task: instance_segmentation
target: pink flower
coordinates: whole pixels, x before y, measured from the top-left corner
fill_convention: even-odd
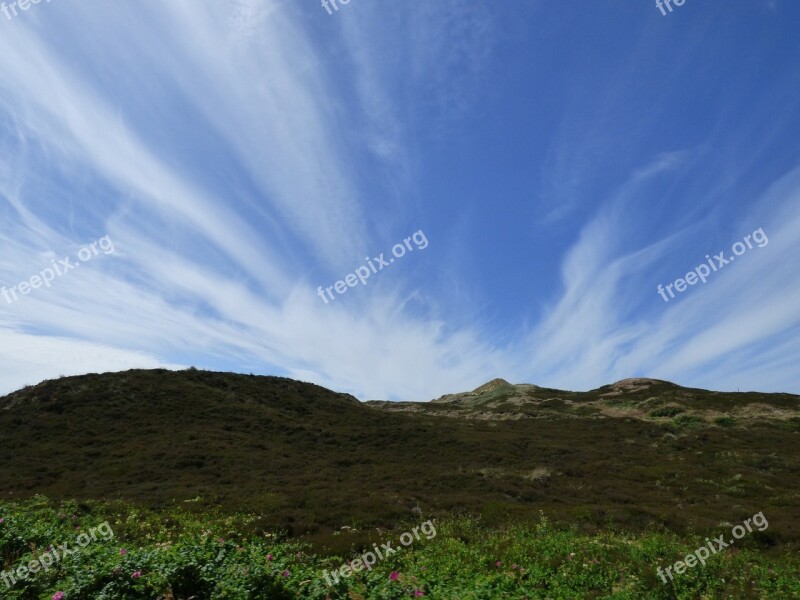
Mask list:
[[[287,570],[284,570],[282,574],[283,577],[288,577],[290,576],[290,572],[287,568]]]
[[[498,560],[499,561],[496,561],[495,565],[496,567],[500,567],[502,564],[502,562]]]
[[[142,575],[141,571],[136,571],[130,576],[134,579],[137,579],[141,577]]]
[[[224,539],[220,537],[221,538],[217,538],[218,543],[224,543]]]
[[[0,524],[1,524],[3,523],[5,519],[4,518],[0,518]]]
[[[513,570],[517,569],[517,565],[516,564],[512,564],[511,569]]]
[[[423,591],[419,589],[416,589],[414,593],[415,597],[420,597],[425,595]]]
[[[273,561],[274,560],[274,556],[272,554],[268,554],[267,556],[267,560],[269,561]]]
[[[124,548],[120,549],[120,555],[125,555],[129,552]]]
[[[60,591],[59,591],[52,596],[52,600],[61,600],[63,599],[65,595],[64,592]]]
[[[399,577],[399,573],[396,571],[394,571],[390,573],[389,578],[390,580],[394,581],[398,579]]]

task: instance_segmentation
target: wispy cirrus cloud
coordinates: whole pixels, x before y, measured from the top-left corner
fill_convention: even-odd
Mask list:
[[[298,374],[374,397],[423,396],[433,379],[443,391],[470,373],[493,370],[473,332],[444,334],[441,327],[404,313],[398,281],[374,292],[366,316],[361,301],[347,309],[322,306],[307,282],[309,274],[324,272],[324,265],[338,265],[380,245],[365,229],[365,212],[357,173],[347,157],[351,144],[341,135],[345,128],[327,100],[338,93],[317,58],[313,44],[288,8],[269,2],[241,2],[232,7],[203,7],[179,1],[166,6],[153,3],[118,10],[78,7],[38,23],[22,24],[0,42],[5,113],[16,125],[5,145],[32,148],[29,156],[6,160],[2,190],[16,228],[5,233],[7,264],[3,280],[14,284],[40,269],[38,258],[51,249],[67,253],[94,224],[114,238],[118,252],[107,265],[93,266],[41,294],[25,297],[5,314],[4,332],[20,343],[17,360],[45,363],[29,373],[74,372],[84,356],[87,370],[176,363],[167,356],[226,365],[256,364]],[[73,227],[37,212],[44,203],[28,183],[43,176],[41,161],[58,156]],[[183,147],[172,137],[165,146],[157,142],[164,127],[189,139],[196,128],[224,149],[227,163],[217,178],[206,174],[220,155],[215,149]],[[83,27],[103,26],[91,43],[104,52],[69,58],[65,52]],[[74,361],[57,360],[58,352],[39,352],[42,347],[69,349],[68,339],[75,343]],[[105,189],[107,196],[76,199],[78,192]],[[408,384],[409,369],[428,374],[421,382]],[[237,177],[234,204],[224,186]],[[465,339],[476,349],[456,360]],[[55,25],[65,30],[62,39],[46,35]],[[113,61],[118,71],[107,71],[103,61]],[[142,97],[124,93],[142,86]],[[101,349],[108,360],[94,360]],[[71,173],[84,173],[76,182]]]
[[[621,27],[637,12],[616,13],[621,29],[595,33],[596,7],[582,11],[533,3],[519,12],[482,2],[353,4],[333,17],[320,8],[269,0],[245,0],[215,5],[147,2],[116,5],[54,3],[4,25],[0,45],[0,285],[15,285],[88,241],[110,234],[118,251],[9,306],[0,305],[0,389],[6,391],[47,376],[141,366],[177,365],[289,374],[367,398],[423,399],[476,385],[495,376],[568,388],[587,388],[632,375],[658,376],[709,387],[797,388],[791,361],[797,355],[797,269],[786,257],[797,251],[798,163],[800,155],[785,134],[796,122],[796,100],[785,100],[799,77],[789,66],[741,96],[721,92],[714,110],[694,100],[711,74],[693,72],[694,57],[706,50],[718,59],[725,41],[709,46],[707,32],[717,19],[734,19],[736,11],[709,10],[681,31],[688,38],[657,77],[647,71],[673,40],[652,22],[644,29]],[[431,249],[327,306],[314,291],[420,227],[430,237]],[[771,244],[666,307],[654,287],[684,274],[708,251],[721,249],[757,227],[764,227]],[[600,50],[621,47],[629,51],[622,60],[598,62],[603,53],[561,40],[585,27]],[[532,198],[533,231],[525,230],[516,199]],[[755,48],[740,69],[760,74]],[[518,19],[530,19],[535,35],[522,34]]]

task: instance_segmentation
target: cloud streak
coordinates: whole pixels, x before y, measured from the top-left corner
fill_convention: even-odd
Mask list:
[[[203,6],[183,0],[163,4],[147,0],[133,5],[53,4],[4,25],[0,43],[0,285],[13,286],[89,241],[110,234],[117,250],[12,305],[0,305],[0,393],[56,375],[121,369],[186,366],[285,374],[368,398],[425,400],[498,377],[580,390],[632,375],[659,376],[686,384],[725,388],[800,389],[790,360],[798,358],[797,267],[787,258],[798,253],[800,177],[781,137],[794,117],[788,107],[780,112],[782,126],[743,122],[730,132],[721,117],[697,139],[652,142],[663,106],[644,113],[629,148],[621,144],[622,99],[636,95],[635,79],[647,56],[608,66],[613,83],[592,106],[576,94],[599,76],[592,72],[570,83],[556,118],[539,86],[561,81],[538,67],[530,78],[544,140],[522,140],[519,119],[530,116],[506,63],[501,33],[517,16],[484,3],[353,5],[335,16],[279,1],[249,0]],[[532,242],[486,226],[499,197],[531,197],[530,190],[504,180],[487,147],[497,143],[495,128],[520,146],[502,152],[536,165],[529,183],[541,201],[531,208],[553,273],[525,274],[492,240],[514,238],[521,255],[534,253]],[[430,236],[430,250],[332,304],[321,304],[315,290],[419,227]],[[656,293],[655,284],[682,276],[705,254],[759,227],[765,228],[771,243],[666,307]],[[749,200],[737,202],[736,218],[719,219],[719,197],[745,182]],[[531,276],[520,299],[495,285],[497,263],[508,281]],[[559,55],[543,33],[527,51]],[[762,155],[781,147],[782,169],[764,167]],[[726,142],[760,135],[751,155]],[[544,32],[550,9],[530,10]],[[792,86],[792,73],[786,71],[773,92]],[[671,66],[670,77],[681,81],[686,63]],[[509,115],[487,113],[494,98]],[[725,170],[736,157],[743,173]],[[582,26],[565,17],[558,27]],[[470,238],[455,248],[453,236]],[[598,176],[610,164],[614,174]]]

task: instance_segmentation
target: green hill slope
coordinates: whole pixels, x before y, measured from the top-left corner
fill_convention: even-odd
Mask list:
[[[800,520],[797,509],[800,484],[800,426],[797,396],[757,394],[719,394],[662,383],[623,382],[586,393],[563,392],[530,386],[493,385],[473,397],[421,404],[360,403],[353,397],[289,379],[204,372],[154,370],[66,378],[31,387],[0,399],[0,492],[6,498],[24,498],[40,492],[54,498],[103,499],[120,498],[154,507],[195,499],[231,510],[250,508],[264,513],[270,524],[296,533],[319,532],[354,524],[389,525],[425,514],[482,513],[488,521],[539,518],[540,510],[559,521],[590,529],[600,524],[614,524],[638,531],[650,527],[680,530],[689,526],[711,530],[723,521],[737,522],[761,510],[770,518],[769,534],[775,541],[800,540]]]

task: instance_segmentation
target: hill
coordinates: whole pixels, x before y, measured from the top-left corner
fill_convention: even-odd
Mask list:
[[[636,378],[623,380],[585,393],[545,388],[530,384],[513,385],[501,379],[495,379],[472,391],[445,395],[430,402],[399,402],[371,401],[366,404],[385,411],[411,413],[466,419],[493,420],[544,419],[609,419],[623,418],[668,425],[692,425],[699,427],[723,425],[785,422],[799,416],[800,397],[790,394],[770,394],[754,392],[726,393],[684,387],[662,380]]]
[[[122,499],[155,508],[194,500],[185,506],[217,505],[226,510],[252,509],[263,514],[266,524],[299,533],[320,534],[348,525],[387,526],[423,515],[481,514],[487,521],[538,520],[541,511],[558,521],[590,530],[601,524],[636,530],[698,528],[710,531],[724,521],[734,523],[762,510],[771,520],[767,535],[775,542],[800,540],[797,500],[800,487],[800,418],[798,397],[786,394],[727,394],[691,389],[655,380],[628,380],[587,392],[567,392],[497,381],[468,393],[445,397],[430,403],[361,403],[351,396],[283,378],[205,372],[152,370],[65,378],[30,387],[0,399],[0,494],[20,500],[41,492],[53,498]]]

